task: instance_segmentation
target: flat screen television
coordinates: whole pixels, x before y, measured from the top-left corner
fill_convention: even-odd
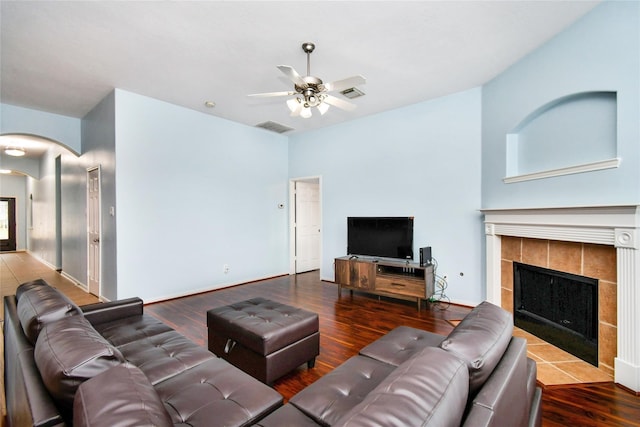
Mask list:
[[[348,244],[347,251],[348,255],[393,258],[407,260],[413,260],[413,217],[347,217],[347,235]]]

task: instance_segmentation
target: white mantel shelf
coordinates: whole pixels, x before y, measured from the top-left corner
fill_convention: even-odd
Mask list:
[[[554,207],[548,208],[482,209],[485,219],[486,249],[486,272],[487,300],[501,306],[501,236],[509,236],[610,245],[616,247],[617,257],[617,331],[617,356],[615,362],[615,381],[620,384],[636,392],[640,392],[640,309],[640,260],[640,246],[638,236],[640,225],[640,205],[622,205],[616,206]]]

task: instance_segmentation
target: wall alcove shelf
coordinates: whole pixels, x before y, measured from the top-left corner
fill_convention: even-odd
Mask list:
[[[415,300],[420,311],[422,300],[428,300],[434,293],[434,265],[422,265],[414,262],[387,260],[372,258],[354,258],[346,256],[335,259],[335,281],[338,286],[339,295],[342,293],[342,288],[364,292],[377,295],[407,300]]]

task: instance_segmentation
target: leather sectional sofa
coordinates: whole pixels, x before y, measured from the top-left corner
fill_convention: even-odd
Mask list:
[[[4,297],[5,388],[8,426],[139,426],[143,425],[240,426],[412,426],[540,426],[540,390],[535,383],[536,365],[526,355],[526,342],[512,337],[513,323],[510,313],[486,302],[476,307],[447,337],[408,327],[399,327],[362,349],[360,353],[294,396],[283,406],[283,398],[277,392],[187,339],[158,320],[143,313],[142,301],[138,298],[79,307],[41,280],[21,285],[15,295]]]
[[[282,405],[283,399],[279,393],[189,340],[154,317],[144,314],[142,301],[137,298],[78,307],[55,289],[41,280],[21,285],[15,295],[4,297],[5,394],[7,401],[7,421],[9,426],[173,426],[243,426],[252,424]]]
[[[347,427],[394,426],[425,426],[512,427],[541,425],[541,389],[536,384],[536,363],[527,357],[526,340],[513,336],[513,320],[511,314],[487,301],[474,308],[447,337],[413,328],[400,326],[362,349],[359,353],[291,398],[287,404],[258,423],[262,427],[291,426],[306,427],[318,426]]]

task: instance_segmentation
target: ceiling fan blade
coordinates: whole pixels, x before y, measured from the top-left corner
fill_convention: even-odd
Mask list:
[[[281,92],[274,92],[264,93],[250,94],[246,96],[255,97],[270,97],[289,96],[294,95],[298,92],[288,91],[285,91]]]
[[[293,67],[285,65],[280,65],[276,67],[291,80],[294,84],[303,88],[307,88],[308,85],[297,72]]]
[[[347,111],[353,111],[356,107],[356,105],[338,98],[331,95],[325,95],[324,99],[323,97],[323,102],[326,102],[328,104]]]
[[[329,92],[334,91],[340,91],[354,87],[366,83],[366,79],[360,75],[356,75],[358,76],[354,76],[340,80],[324,84],[325,89]]]

